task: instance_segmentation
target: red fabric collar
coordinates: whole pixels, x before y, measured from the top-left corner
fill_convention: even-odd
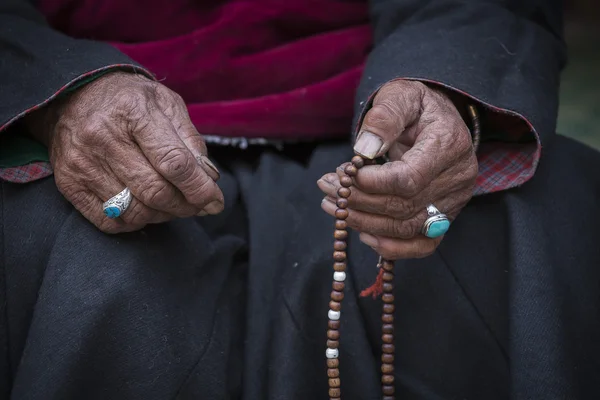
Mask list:
[[[95,39],[110,43],[155,74],[163,83],[177,92],[186,100],[191,117],[199,131],[204,134],[227,136],[306,139],[348,135],[353,113],[353,98],[371,42],[366,1],[314,0],[241,0],[219,1],[164,0],[98,1],[41,0],[38,5],[52,26],[74,37]]]

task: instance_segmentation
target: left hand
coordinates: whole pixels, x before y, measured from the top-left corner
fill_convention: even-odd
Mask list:
[[[433,253],[441,241],[442,237],[431,239],[420,233],[427,216],[426,207],[432,203],[452,221],[471,198],[478,172],[478,165],[469,130],[453,103],[446,95],[419,82],[400,80],[390,82],[383,86],[373,100],[373,106],[366,114],[354,149],[357,154],[372,159],[388,154],[391,161],[383,165],[364,166],[355,177],[348,205],[349,214],[347,221],[350,227],[360,232],[361,241],[370,246],[386,259],[417,258],[424,257]],[[337,207],[335,202],[343,170],[338,169],[338,173],[325,174],[317,183],[326,196],[322,203],[323,210],[333,216]]]

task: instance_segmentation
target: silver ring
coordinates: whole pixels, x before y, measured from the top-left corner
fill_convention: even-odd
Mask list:
[[[129,188],[125,188],[125,189],[105,202],[103,205],[103,212],[107,217],[112,219],[117,218],[123,214],[127,209],[130,205],[133,197]]]
[[[422,230],[422,234],[430,238],[435,238],[439,237],[443,235],[448,231],[450,226],[450,222],[447,216],[439,211],[432,203],[426,207],[428,217],[423,226]]]

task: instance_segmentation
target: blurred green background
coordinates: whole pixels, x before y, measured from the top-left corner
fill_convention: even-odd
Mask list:
[[[576,3],[568,15],[565,32],[569,56],[569,62],[562,75],[560,105],[557,132],[572,137],[600,150],[600,31],[598,27],[599,17],[597,13],[600,4],[581,4]]]

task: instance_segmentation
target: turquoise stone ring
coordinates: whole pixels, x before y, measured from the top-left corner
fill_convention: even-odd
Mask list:
[[[120,217],[127,209],[130,205],[133,197],[130,190],[126,187],[125,189],[105,202],[103,205],[103,212],[108,218],[113,219]]]
[[[427,208],[428,219],[425,222],[422,229],[422,233],[426,236],[430,238],[435,238],[439,237],[443,235],[448,231],[450,226],[450,222],[446,215],[442,213],[431,203]]]

